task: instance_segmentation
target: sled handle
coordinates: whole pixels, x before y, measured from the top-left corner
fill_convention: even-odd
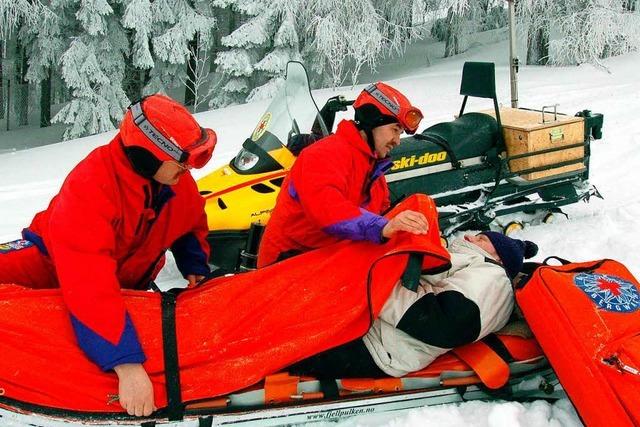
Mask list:
[[[599,261],[594,261],[594,264],[587,266],[582,266],[578,267],[568,270],[563,270],[566,272],[582,272],[593,271],[597,269],[603,265],[607,261],[610,259],[603,259]],[[550,256],[543,261],[543,265],[550,266],[547,261],[551,259],[555,259],[559,261],[563,266],[573,263],[562,258],[555,256]]]
[[[554,122],[557,121],[557,106],[560,105],[556,103],[556,104],[551,105],[543,106],[541,111],[542,115],[542,124],[548,123],[547,122],[545,118],[546,109],[550,109],[553,108],[554,119],[553,120]]]
[[[558,261],[563,265],[571,264],[571,261],[569,261],[563,258],[556,256],[550,256],[546,258],[545,258],[542,264],[546,266],[551,265],[547,262],[550,260],[552,260],[554,259]]]

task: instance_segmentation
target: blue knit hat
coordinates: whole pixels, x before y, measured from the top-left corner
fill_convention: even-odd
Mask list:
[[[522,270],[523,264],[523,259],[527,259],[536,255],[538,251],[538,246],[534,243],[530,241],[525,241],[511,238],[501,233],[490,231],[480,233],[489,238],[495,249],[508,275],[512,280]]]

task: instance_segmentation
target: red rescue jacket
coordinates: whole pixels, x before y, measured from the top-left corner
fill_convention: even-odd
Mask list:
[[[209,271],[207,264],[209,250],[206,238],[208,230],[203,200],[191,175],[185,173],[176,185],[168,186],[143,178],[134,171],[124,152],[119,134],[109,144],[95,149],[70,172],[57,196],[53,198],[46,210],[37,214],[29,227],[23,231],[23,237],[34,242],[55,266],[58,282],[80,345],[90,358],[105,370],[122,363],[135,363],[144,361],[144,356],[131,320],[126,312],[120,288],[147,289],[164,263],[164,252],[171,247],[181,274],[206,275]]]
[[[390,159],[377,159],[368,144],[362,137],[353,122],[344,120],[338,125],[336,133],[317,142],[302,152],[283,183],[276,205],[261,241],[258,258],[258,268],[275,263],[282,254],[290,251],[303,252],[328,245],[343,239],[381,242],[381,231],[388,221],[379,214],[389,208],[389,191],[383,174],[391,165]]]

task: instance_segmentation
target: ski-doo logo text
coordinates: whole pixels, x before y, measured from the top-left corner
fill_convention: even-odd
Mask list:
[[[592,273],[580,273],[575,276],[574,283],[601,309],[614,312],[627,313],[633,312],[640,308],[640,295],[635,285],[631,282],[615,276]]]
[[[409,157],[404,156],[397,160],[393,161],[392,171],[411,167],[419,165],[424,165],[444,161],[447,157],[446,151],[442,151],[435,153],[425,153],[421,156],[413,155]]]

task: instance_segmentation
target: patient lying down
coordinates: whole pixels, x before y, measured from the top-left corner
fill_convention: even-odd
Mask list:
[[[514,306],[514,298],[511,282],[522,269],[523,259],[535,256],[539,248],[532,242],[513,239],[499,233],[489,231],[455,240],[449,248],[452,266],[448,271],[435,275],[422,275],[417,292],[409,291],[398,282],[381,312],[366,335],[361,338],[303,360],[289,367],[288,372],[298,375],[309,375],[319,378],[332,378],[401,376],[423,369],[438,357],[453,348],[474,342],[500,329],[507,323]]]

